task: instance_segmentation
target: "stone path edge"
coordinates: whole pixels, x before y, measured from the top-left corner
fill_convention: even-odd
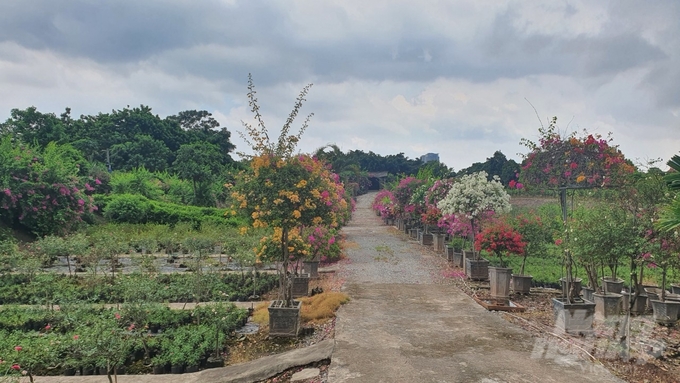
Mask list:
[[[204,370],[196,374],[195,378],[186,382],[242,383],[250,383],[260,381],[272,377],[292,368],[303,366],[331,358],[335,345],[335,339],[327,339],[316,344],[284,353],[263,357],[253,361],[217,369]]]

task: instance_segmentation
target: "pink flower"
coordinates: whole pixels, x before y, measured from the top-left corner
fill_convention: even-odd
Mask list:
[[[120,314],[116,312],[114,315],[117,320],[121,319],[121,315]]]
[[[11,196],[11,192],[9,188],[6,188],[5,190],[4,188],[4,192],[7,196]]]
[[[128,331],[132,331],[135,327],[135,324],[133,323],[128,327]]]
[[[560,246],[563,242],[563,240],[561,239],[556,239],[555,241],[555,245]]]
[[[516,188],[519,189],[523,189],[523,187],[524,187],[522,183],[518,182],[516,184]]]
[[[653,262],[651,262],[647,264],[647,267],[652,268],[657,268],[657,264]]]
[[[101,181],[97,178],[95,180],[95,184],[97,185],[101,185]]]
[[[335,243],[335,237],[331,237],[330,239],[329,237],[328,244],[331,245]]]
[[[572,169],[576,169],[578,166],[578,164],[574,162],[573,161],[570,165],[571,170]]]
[[[75,340],[78,340],[79,338],[79,334],[78,336],[77,334],[73,336],[74,341]]]
[[[11,369],[16,370],[17,370],[17,371],[21,369],[20,365],[15,363],[15,365],[14,363],[11,367]]]
[[[79,204],[77,205],[83,206],[85,203],[86,202],[82,199],[78,199],[77,203]]]
[[[51,329],[51,325],[49,324],[48,323],[45,327],[45,330],[50,330]]]
[[[517,184],[515,180],[510,180],[508,184],[509,188],[515,188],[516,184]]]
[[[22,350],[22,347],[20,346],[15,346],[15,347],[14,349],[18,352]]]

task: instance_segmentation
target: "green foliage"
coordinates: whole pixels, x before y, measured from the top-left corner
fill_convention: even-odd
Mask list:
[[[174,224],[181,222],[190,222],[200,227],[203,223],[220,224],[230,226],[237,226],[242,223],[239,217],[225,217],[225,210],[216,208],[189,206],[150,200],[140,195],[122,194],[109,196],[97,196],[96,201],[104,206],[103,211],[106,218],[114,222],[123,223],[141,223]]]
[[[181,302],[194,301],[195,280],[193,273],[179,274],[166,274],[150,276],[139,272],[117,276],[114,281],[107,277],[84,276],[72,277],[56,274],[41,274],[32,277],[26,274],[6,274],[0,276],[0,305],[17,304],[67,304],[71,302],[112,303],[158,302]],[[251,295],[263,295],[275,287],[278,281],[278,275],[257,272],[255,276],[251,272],[242,274],[233,273],[222,275],[214,273],[202,274],[202,284],[203,298],[212,301],[247,301]]]
[[[39,235],[63,233],[75,228],[82,220],[83,216],[94,209],[87,193],[94,191],[85,177],[87,165],[81,155],[70,146],[50,143],[43,149],[13,141],[9,135],[0,140],[0,218],[11,225],[21,225]]]
[[[134,194],[116,194],[110,198],[108,202],[103,209],[104,217],[111,221],[121,223],[146,223],[150,214],[151,208],[150,202],[145,196]]]
[[[492,157],[486,159],[485,163],[474,163],[469,167],[456,172],[458,176],[476,173],[482,171],[487,172],[489,180],[493,179],[494,176],[498,176],[501,183],[507,186],[511,180],[517,180],[516,174],[520,169],[520,165],[514,160],[508,160],[506,156],[500,151],[496,151]]]

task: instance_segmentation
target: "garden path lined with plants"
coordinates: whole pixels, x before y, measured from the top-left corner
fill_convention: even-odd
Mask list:
[[[370,193],[358,198],[357,208],[349,225],[343,229],[347,241],[346,254],[350,260],[339,273],[346,279],[344,289],[351,297],[352,301],[339,310],[336,325],[336,345],[329,373],[329,381],[333,383],[356,382],[491,382],[561,382],[571,380],[585,382],[621,382],[604,368],[567,353],[546,353],[547,340],[540,339],[484,309],[458,288],[447,283],[441,273],[445,261],[417,244],[395,229],[384,225],[369,207],[375,195]]]

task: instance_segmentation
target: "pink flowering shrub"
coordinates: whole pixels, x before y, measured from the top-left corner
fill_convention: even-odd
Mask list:
[[[90,184],[80,166],[86,162],[76,150],[67,145],[50,144],[42,151],[27,145],[14,142],[6,137],[0,143],[0,217],[13,224],[21,224],[38,235],[61,234],[68,231],[81,222],[84,215],[97,209],[89,194],[95,190]],[[93,185],[97,180],[92,180]]]

